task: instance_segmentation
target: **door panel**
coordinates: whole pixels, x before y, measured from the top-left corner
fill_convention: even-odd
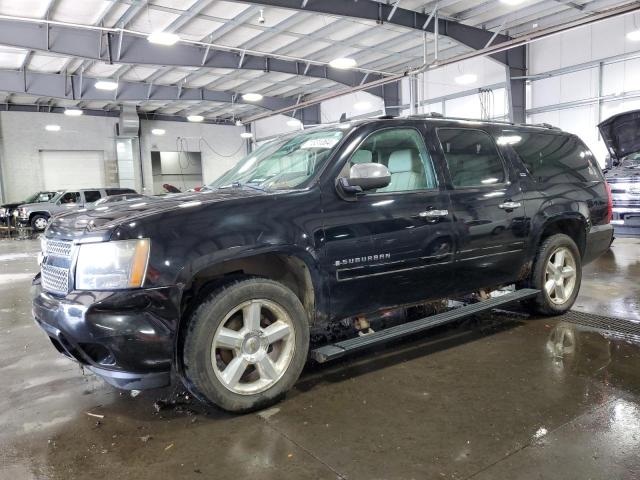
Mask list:
[[[527,235],[523,196],[518,182],[510,179],[518,179],[511,167],[501,156],[491,136],[482,130],[458,128],[443,128],[436,131],[442,156],[448,167],[451,185],[450,195],[453,219],[453,227],[457,236],[455,267],[456,276],[461,279],[455,289],[461,293],[484,287],[492,287],[502,283],[510,283],[517,279],[523,266]]]
[[[452,233],[448,194],[438,186],[437,175],[423,141],[422,132],[414,128],[398,128],[375,131],[366,138],[346,163],[340,174],[347,177],[352,163],[372,162],[384,164],[391,172],[391,182],[387,187],[352,198],[342,198],[332,185],[323,194],[323,206],[325,210],[325,266],[329,272],[331,296],[331,309],[334,319],[439,297],[451,287],[454,240]]]

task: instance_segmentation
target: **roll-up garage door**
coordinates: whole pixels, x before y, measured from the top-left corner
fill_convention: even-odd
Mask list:
[[[104,155],[103,151],[64,151],[40,150],[43,180],[43,189],[48,190],[73,189],[103,187],[105,186],[105,178]]]

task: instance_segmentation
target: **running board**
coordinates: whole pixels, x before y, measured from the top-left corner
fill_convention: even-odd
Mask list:
[[[311,358],[320,363],[339,358],[346,354],[361,350],[366,348],[404,337],[470,316],[515,302],[535,297],[540,291],[535,289],[520,289],[515,292],[453,309],[445,312],[395,326],[362,336],[319,347],[311,351]]]

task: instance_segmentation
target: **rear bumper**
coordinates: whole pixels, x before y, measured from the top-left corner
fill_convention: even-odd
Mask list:
[[[58,297],[42,291],[38,276],[33,283],[33,315],[36,322],[49,337],[53,345],[59,352],[76,361],[118,388],[127,389],[142,389],[162,387],[170,383],[174,346],[174,338],[178,317],[174,304],[179,289],[175,287],[118,292],[72,292],[64,297]]]
[[[583,264],[587,264],[594,260],[608,250],[613,240],[614,229],[612,225],[609,224],[603,225],[592,226],[586,236],[586,243],[584,255],[582,260]]]

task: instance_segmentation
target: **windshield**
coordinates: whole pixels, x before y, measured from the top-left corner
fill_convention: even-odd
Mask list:
[[[622,159],[621,165],[628,168],[636,168],[640,167],[640,153],[634,153],[627,156]]]
[[[339,130],[322,130],[307,132],[285,137],[266,143],[241,160],[231,169],[208,186],[213,189],[247,185],[267,190],[285,190],[299,188],[317,172],[322,168],[343,136],[345,131]]]
[[[46,202],[50,200],[54,195],[56,193],[52,192],[37,192],[27,198],[23,203],[37,203]]]

